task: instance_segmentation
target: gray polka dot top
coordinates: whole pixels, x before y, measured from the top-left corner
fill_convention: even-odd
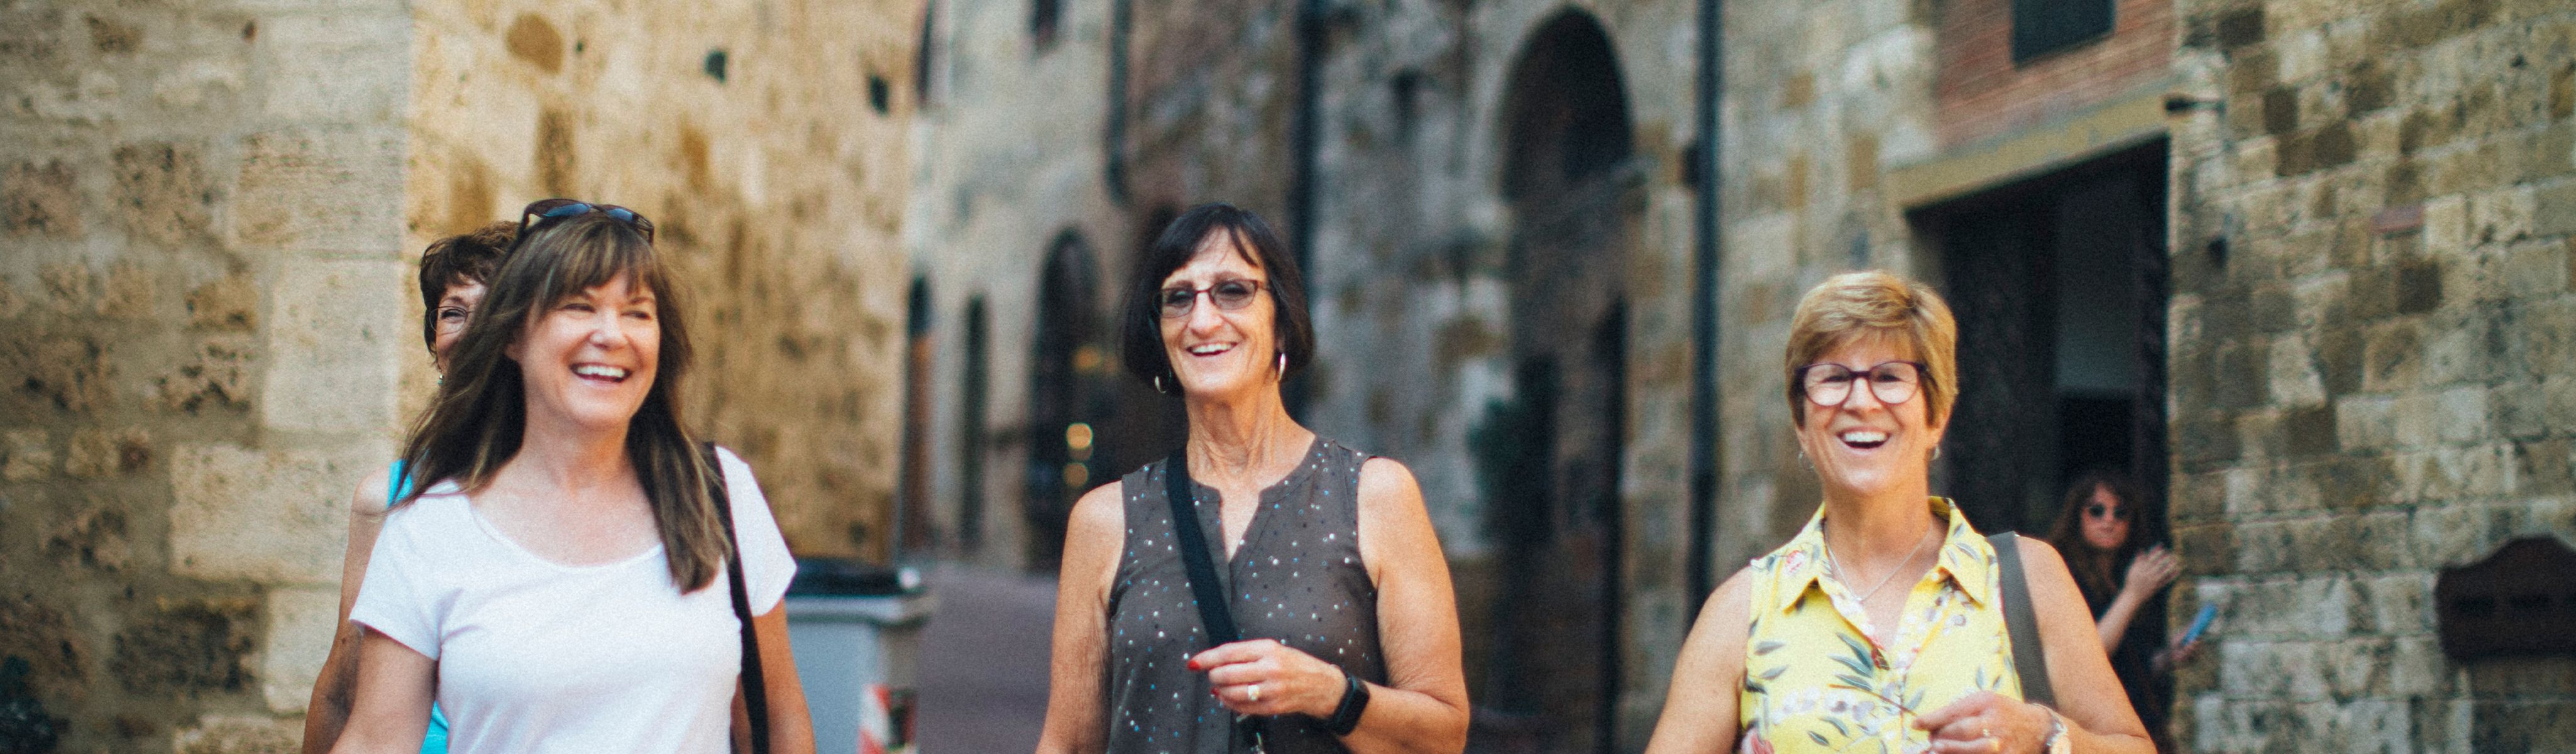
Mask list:
[[[1270,638],[1336,665],[1364,680],[1382,684],[1387,680],[1377,633],[1376,592],[1356,547],[1358,470],[1367,456],[1318,436],[1301,465],[1282,481],[1262,491],[1259,506],[1231,560],[1217,564],[1234,619],[1245,639]],[[1205,675],[1187,670],[1186,659],[1209,646],[1175,542],[1162,460],[1124,476],[1125,546],[1108,599],[1108,751],[1120,754],[1232,754],[1249,748],[1232,742],[1233,714],[1212,698]],[[1346,751],[1318,720],[1292,714],[1267,721],[1266,750],[1272,754],[1338,753]],[[1212,549],[1222,542],[1215,489],[1196,484],[1198,524]]]

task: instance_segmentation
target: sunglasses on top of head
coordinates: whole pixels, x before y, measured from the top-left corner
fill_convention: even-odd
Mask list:
[[[524,207],[519,227],[519,236],[524,238],[531,225],[597,212],[605,213],[614,219],[627,223],[642,233],[649,244],[654,240],[654,225],[650,220],[630,209],[610,204],[594,204],[566,198],[553,198],[534,202]]]

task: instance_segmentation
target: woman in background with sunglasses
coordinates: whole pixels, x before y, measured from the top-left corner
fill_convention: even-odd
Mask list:
[[[704,451],[683,424],[678,395],[692,358],[682,293],[653,247],[651,222],[623,208],[557,199],[534,203],[523,212],[518,240],[456,346],[436,400],[416,425],[403,454],[402,496],[386,516],[350,619],[366,627],[350,723],[332,750],[389,754],[417,749],[433,698],[447,714],[453,752],[589,752],[718,754],[729,749],[810,754],[813,743],[779,605],[795,566],[749,468],[729,451]],[[744,697],[743,607],[757,635],[767,714],[738,727]]]
[[[1687,636],[1648,752],[1655,754],[1842,752],[1969,754],[2145,754],[2151,746],[2100,649],[2079,593],[2063,562],[2047,544],[2016,536],[1997,544],[1975,531],[1954,501],[1931,495],[1929,473],[1958,393],[1957,326],[1945,302],[1925,287],[1877,270],[1836,275],[1807,292],[1792,314],[1784,363],[1785,396],[1798,453],[1813,468],[1822,500],[1807,524],[1785,544],[1736,573],[1713,593]],[[2036,625],[2029,647],[2006,626],[2023,609]],[[2016,661],[2043,657],[2047,666],[2024,684]],[[2004,584],[2011,573],[2026,576],[2027,596],[2015,601]]]
[[[2136,524],[2138,495],[2125,476],[2105,469],[2082,474],[2068,489],[2061,512],[2047,539],[2064,556],[2095,620],[2098,637],[2137,712],[2164,751],[2170,685],[2160,679],[2177,664],[2196,656],[2199,644],[2176,637],[2172,644],[2160,644],[2152,631],[2130,631],[2141,607],[2160,600],[2180,572],[2177,558],[2161,544],[2142,547],[2144,538]]]
[[[1075,504],[1064,549],[1053,640],[1051,691],[1039,753],[1122,752],[1317,754],[1335,752],[1460,752],[1468,718],[1457,617],[1446,563],[1414,478],[1403,464],[1350,449],[1301,427],[1284,409],[1280,383],[1313,357],[1314,342],[1298,269],[1266,222],[1237,207],[1210,203],[1180,214],[1136,263],[1120,318],[1124,366],[1133,376],[1181,399],[1189,419],[1184,451],[1089,492]],[[1193,587],[1206,588],[1238,629],[1238,639],[1217,640]],[[1194,580],[1191,557],[1207,562],[1214,585]],[[1187,496],[1174,516],[1171,488]]]

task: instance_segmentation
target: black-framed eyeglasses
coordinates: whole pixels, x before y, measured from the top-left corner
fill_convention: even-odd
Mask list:
[[[2084,512],[2087,518],[2101,518],[2106,516],[2122,521],[2128,521],[2131,517],[2131,511],[2126,506],[2108,506],[2098,503],[2086,505]]]
[[[1824,363],[1806,365],[1795,370],[1795,377],[1802,392],[1811,403],[1823,407],[1841,406],[1850,399],[1854,380],[1866,377],[1871,392],[1881,404],[1892,406],[1904,403],[1919,394],[1925,365],[1915,361],[1888,361],[1858,372],[1840,364]]]
[[[1264,284],[1258,280],[1237,278],[1222,280],[1206,288],[1174,287],[1162,289],[1157,296],[1161,318],[1174,319],[1190,316],[1201,293],[1206,295],[1220,309],[1230,311],[1239,310],[1250,304]]]
[[[533,202],[524,208],[518,231],[518,238],[524,238],[532,224],[572,217],[592,212],[602,212],[613,218],[627,223],[642,233],[649,244],[654,238],[654,225],[650,220],[630,209],[614,205],[589,203],[567,198],[552,198]]]

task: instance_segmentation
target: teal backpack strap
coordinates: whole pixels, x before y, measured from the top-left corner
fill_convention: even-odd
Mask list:
[[[2055,701],[2048,675],[2044,646],[2040,640],[2035,612],[2018,549],[2017,534],[2007,531],[1990,536],[1988,540],[1997,557],[2002,605],[2012,648],[2013,660],[2025,701],[2054,707]]]

